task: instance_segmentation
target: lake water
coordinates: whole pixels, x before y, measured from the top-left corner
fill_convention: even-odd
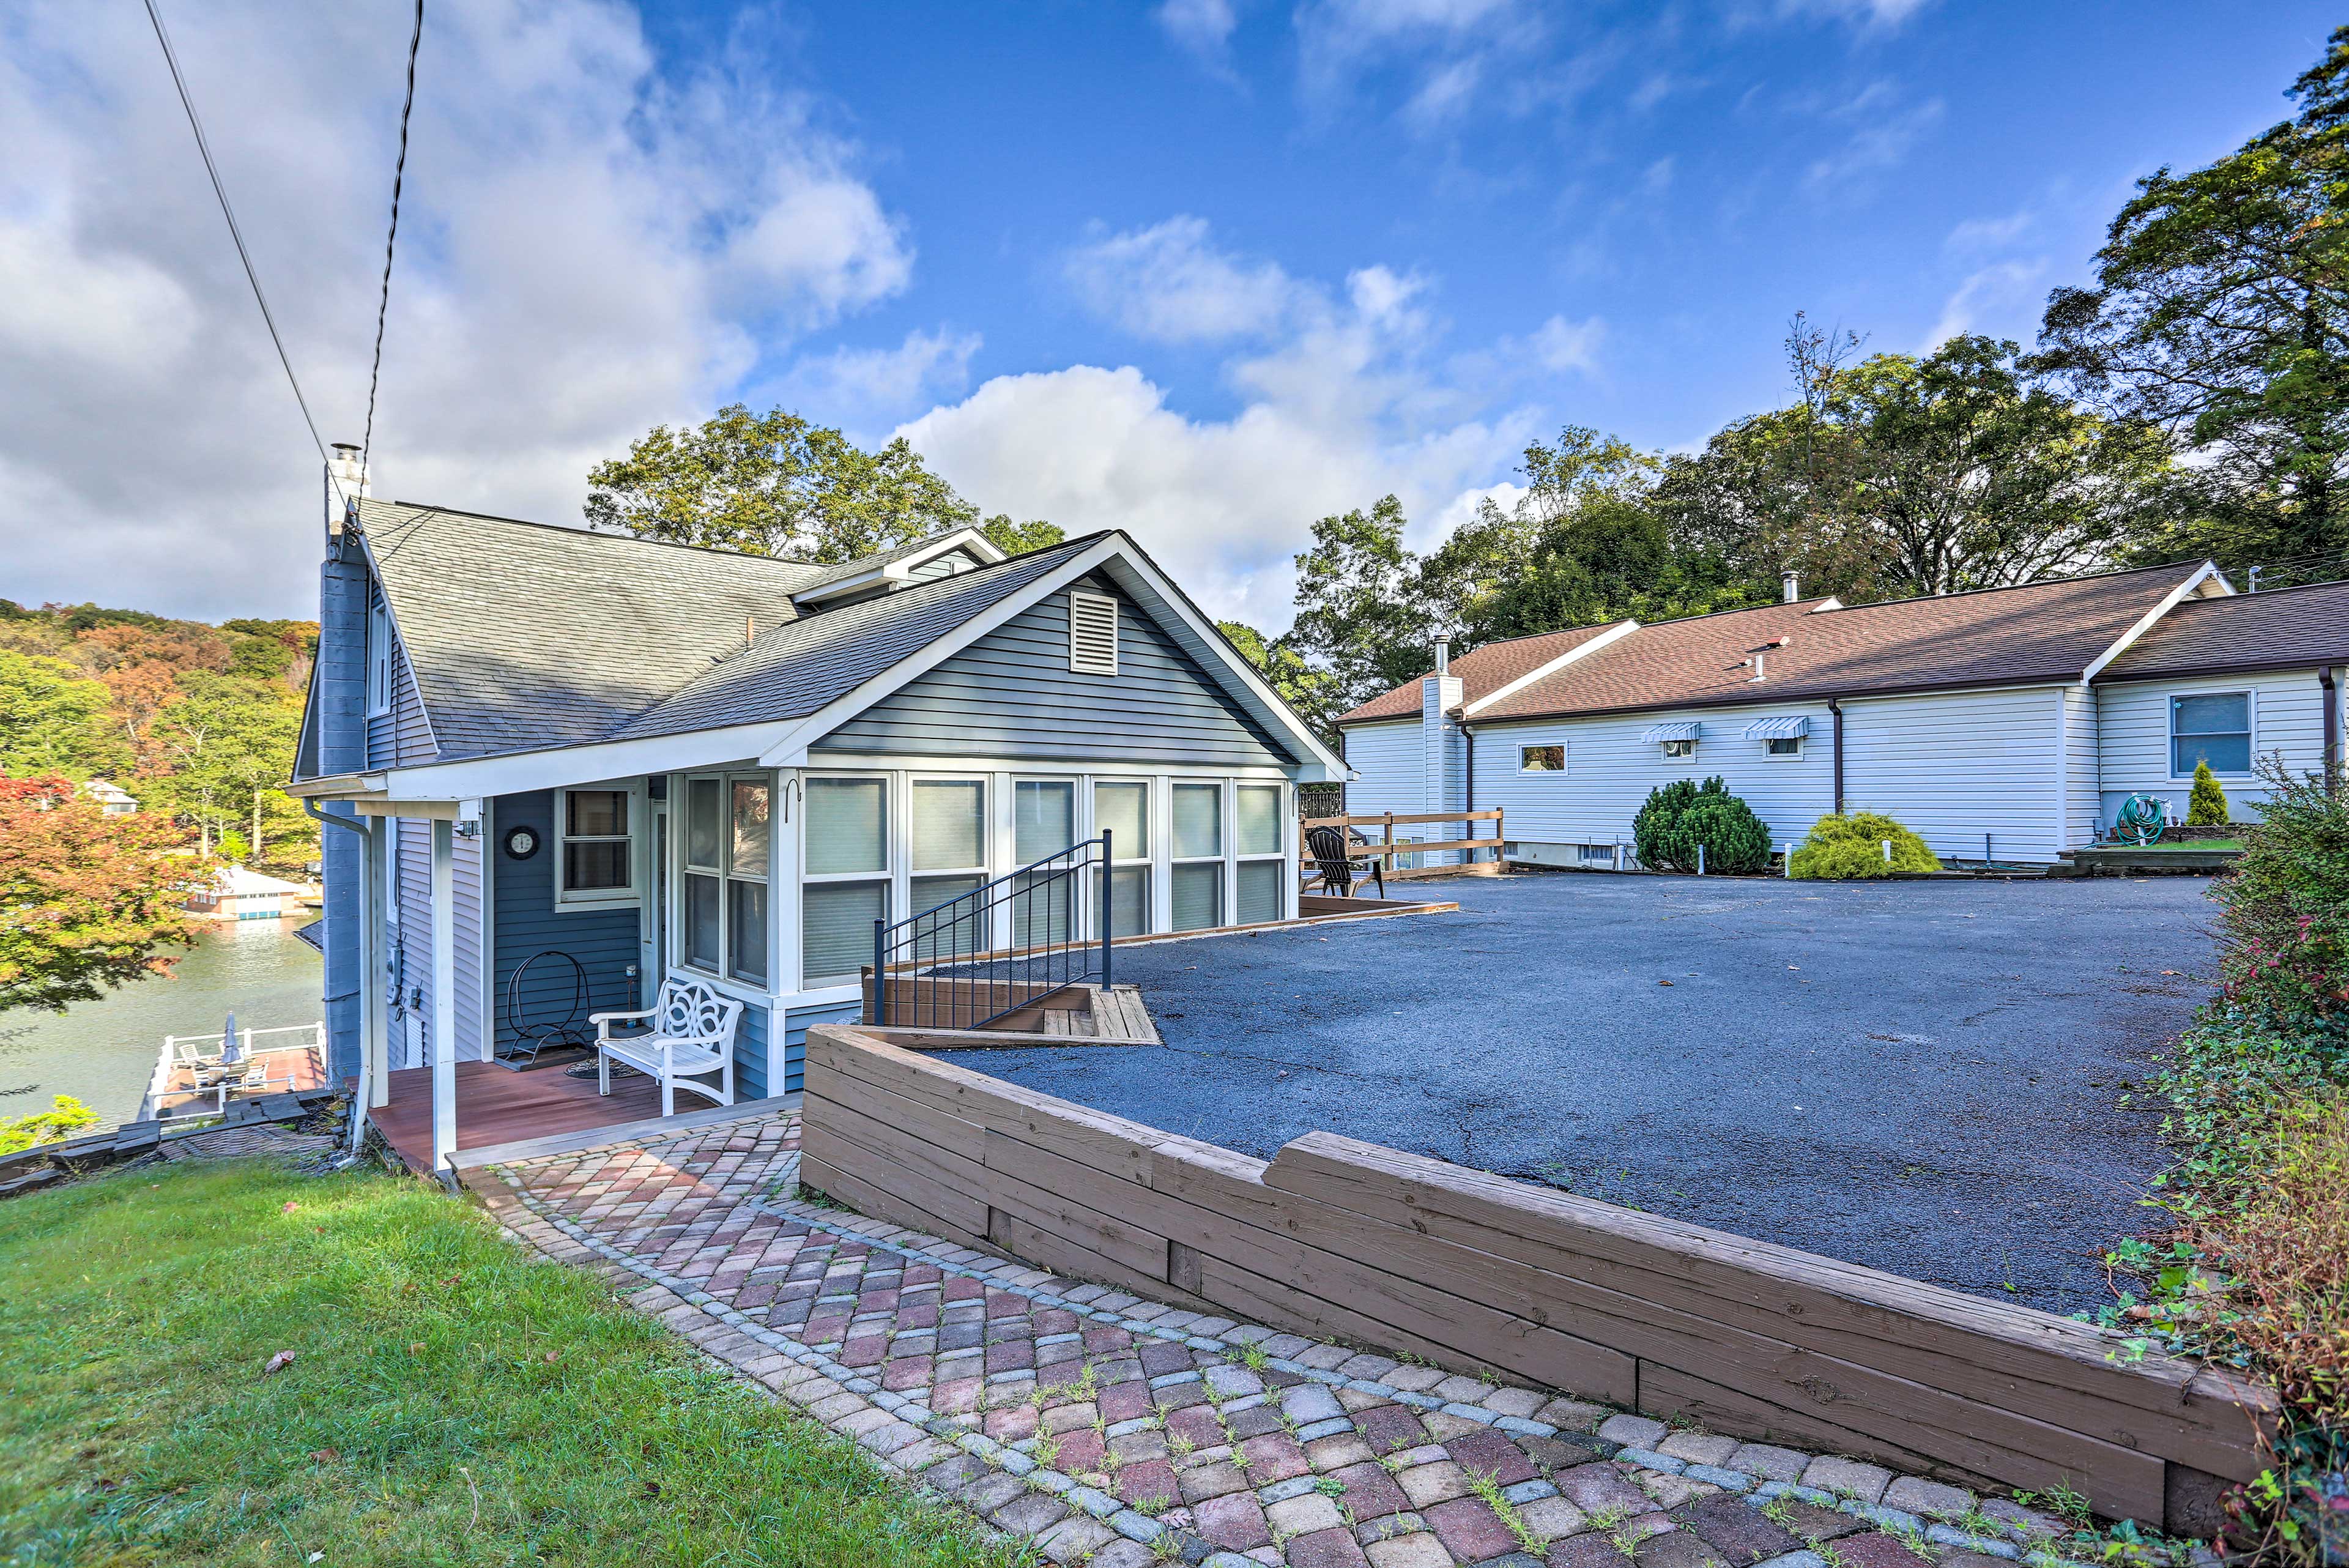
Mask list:
[[[209,924],[195,946],[178,961],[172,979],[150,978],[109,992],[101,1001],[75,1004],[64,1015],[30,1009],[0,1013],[0,1117],[49,1108],[54,1095],[70,1095],[88,1105],[111,1127],[135,1116],[165,1036],[218,1033],[233,1010],[240,1030],[316,1023],[321,1017],[322,961],[316,950],[292,934],[300,921],[287,919]]]

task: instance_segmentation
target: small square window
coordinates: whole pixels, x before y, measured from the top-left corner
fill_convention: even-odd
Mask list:
[[[1566,747],[1561,743],[1523,746],[1521,752],[1520,771],[1526,773],[1563,773],[1566,768]]]
[[[1667,758],[1693,758],[1698,742],[1693,739],[1673,739],[1661,742],[1663,755]]]
[[[1766,754],[1773,757],[1794,757],[1800,755],[1802,745],[1801,737],[1773,737],[1766,740],[1765,746]]]

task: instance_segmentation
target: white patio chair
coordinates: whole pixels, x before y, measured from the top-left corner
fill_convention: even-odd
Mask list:
[[[743,1002],[723,996],[703,981],[672,971],[665,979],[653,1009],[590,1014],[597,1032],[599,1095],[610,1094],[610,1066],[616,1061],[656,1078],[661,1084],[661,1115],[675,1115],[674,1090],[682,1087],[723,1106],[734,1105],[734,1039]],[[615,1038],[609,1031],[613,1022],[652,1020],[649,1033]],[[716,1085],[698,1080],[718,1075]]]

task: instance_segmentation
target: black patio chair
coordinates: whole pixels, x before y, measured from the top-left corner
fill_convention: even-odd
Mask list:
[[[1384,899],[1382,856],[1354,854],[1355,847],[1368,848],[1371,841],[1357,830],[1323,826],[1307,831],[1307,846],[1317,866],[1323,887],[1339,897],[1350,896],[1350,889],[1359,875],[1366,875],[1377,889],[1379,898]]]

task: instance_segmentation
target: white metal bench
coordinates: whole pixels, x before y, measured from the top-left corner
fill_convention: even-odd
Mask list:
[[[589,1019],[597,1028],[599,1094],[610,1094],[610,1066],[615,1061],[656,1078],[661,1085],[661,1115],[675,1115],[674,1090],[682,1087],[726,1106],[735,1103],[734,1040],[743,1002],[723,996],[702,980],[672,971],[665,979],[654,1008],[640,1011],[595,1013]],[[613,1022],[652,1020],[649,1033],[614,1038],[609,1031]],[[715,1085],[700,1081],[714,1073],[719,1080]]]

